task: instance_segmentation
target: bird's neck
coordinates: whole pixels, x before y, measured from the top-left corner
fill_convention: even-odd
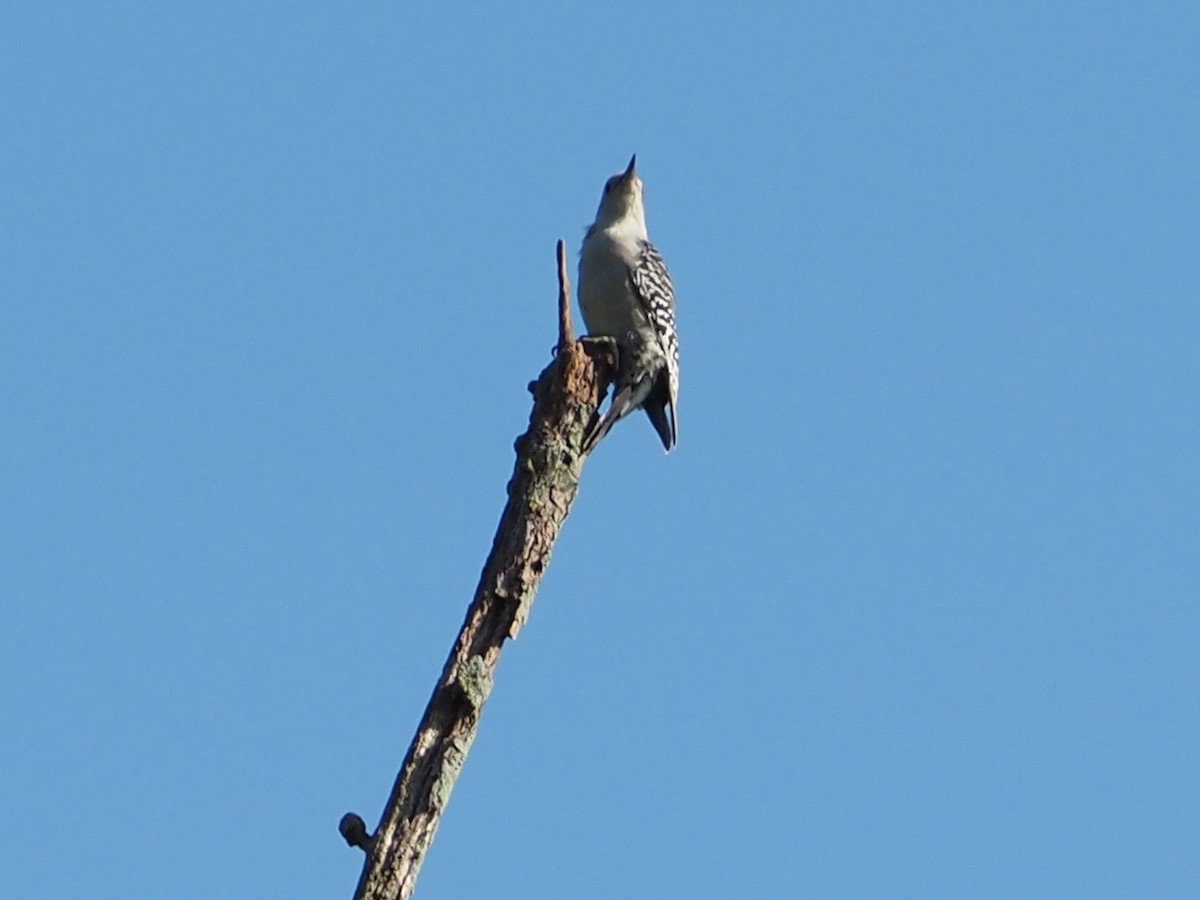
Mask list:
[[[601,229],[617,240],[634,241],[643,241],[648,240],[648,236],[644,216],[636,212],[630,212],[620,218],[601,225]]]

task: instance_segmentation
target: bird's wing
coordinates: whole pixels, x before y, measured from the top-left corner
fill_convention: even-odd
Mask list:
[[[679,374],[679,345],[676,327],[676,303],[672,281],[664,259],[654,246],[648,242],[642,242],[637,259],[630,272],[630,278],[639,301],[653,327],[668,364],[668,392],[672,432],[675,432]]]

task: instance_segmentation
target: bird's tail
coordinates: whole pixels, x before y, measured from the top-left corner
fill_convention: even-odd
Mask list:
[[[626,384],[617,391],[608,410],[596,423],[584,437],[582,452],[587,455],[608,433],[616,423],[641,405],[650,389],[650,381],[640,381],[633,384]]]
[[[676,444],[677,439],[674,407],[669,400],[665,401],[657,397],[652,393],[644,402],[643,407],[662,443],[665,451],[669,453]]]

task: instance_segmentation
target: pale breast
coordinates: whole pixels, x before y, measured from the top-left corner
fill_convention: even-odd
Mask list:
[[[632,258],[633,248],[625,241],[606,232],[595,232],[586,239],[581,255],[578,294],[580,306],[589,335],[621,336],[633,329],[644,329],[649,323],[634,292],[625,258]]]

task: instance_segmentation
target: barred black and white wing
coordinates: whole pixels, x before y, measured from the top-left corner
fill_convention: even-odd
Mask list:
[[[635,263],[630,272],[631,280],[639,301],[655,332],[665,363],[651,390],[642,405],[668,451],[677,443],[677,403],[679,379],[679,345],[676,324],[676,304],[672,282],[665,261],[653,245],[643,240]]]

